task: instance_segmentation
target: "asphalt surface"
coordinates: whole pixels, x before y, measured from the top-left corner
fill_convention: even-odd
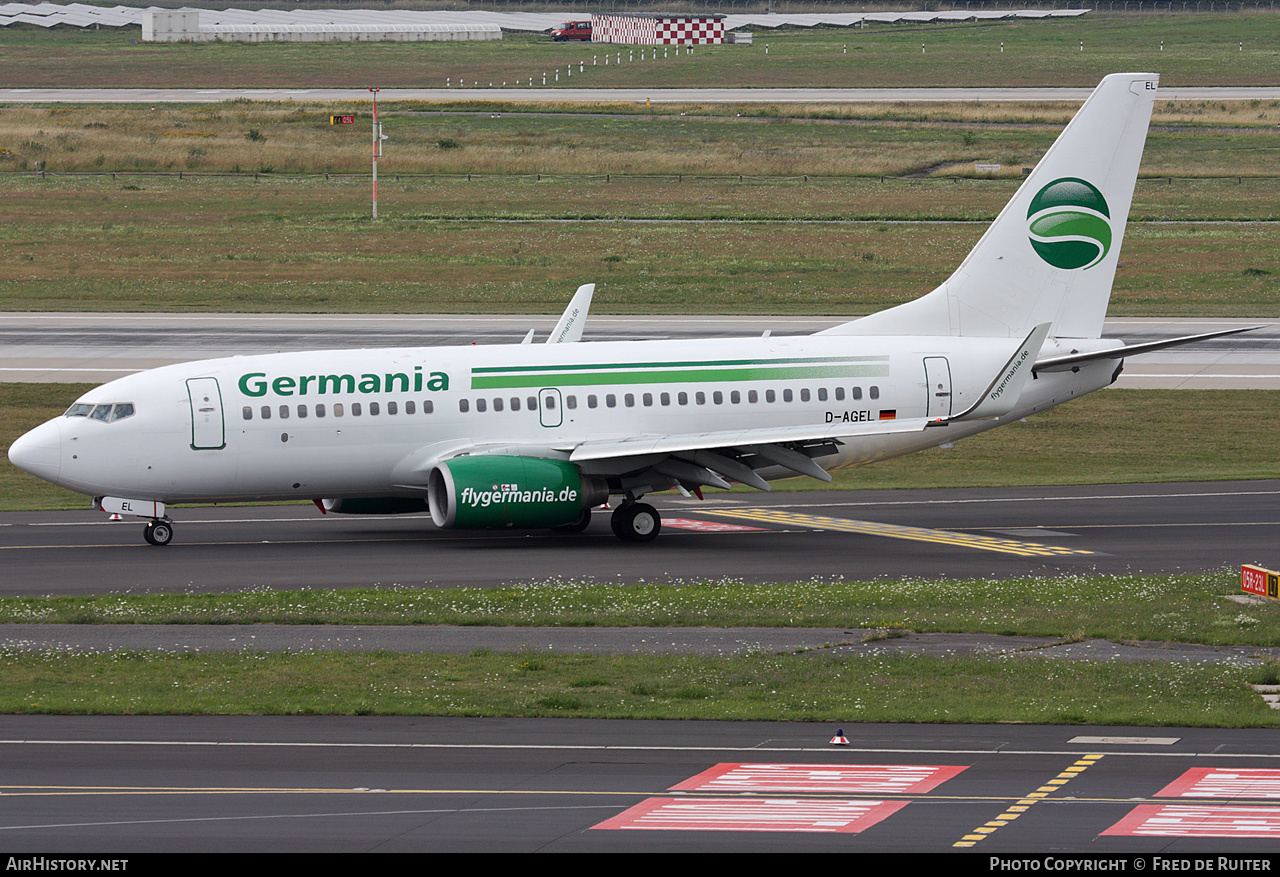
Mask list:
[[[324,717],[128,717],[0,716],[0,833],[8,857],[34,853],[131,855],[152,852],[958,852],[1036,854],[1040,870],[1067,870],[1068,856],[1145,856],[1142,866],[1118,864],[1126,870],[1186,868],[1233,870],[1277,868],[1275,772],[1280,770],[1280,743],[1272,730],[983,725],[825,725],[794,723]],[[1230,837],[1187,836],[1225,822]],[[829,745],[837,730],[844,730],[848,746]],[[146,859],[125,866],[132,873],[148,866]]]
[[[574,536],[535,531],[456,531],[435,529],[427,516],[321,516],[313,505],[176,509],[174,543],[162,549],[144,544],[140,519],[112,523],[98,511],[0,513],[0,595],[88,594],[110,592],[227,592],[251,587],[334,588],[377,585],[434,588],[560,581],[599,582],[680,582],[731,579],[758,582],[924,577],[971,578],[1078,573],[1179,572],[1237,568],[1243,562],[1275,568],[1280,537],[1280,480],[1264,481],[933,490],[835,491],[709,494],[706,501],[661,495],[650,498],[664,516],[663,532],[653,543],[623,544],[611,534],[606,512],[599,512],[586,532]]]

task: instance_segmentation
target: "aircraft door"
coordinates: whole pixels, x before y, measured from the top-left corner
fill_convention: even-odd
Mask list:
[[[952,411],[952,386],[948,360],[944,357],[925,357],[924,362],[927,394],[927,418],[948,418]]]
[[[540,422],[542,426],[552,428],[561,426],[563,421],[562,404],[562,399],[560,391],[554,388],[544,388],[539,391],[539,404]]]
[[[194,450],[220,450],[226,447],[222,399],[217,379],[212,377],[203,377],[186,380],[192,418],[192,435],[190,447]]]

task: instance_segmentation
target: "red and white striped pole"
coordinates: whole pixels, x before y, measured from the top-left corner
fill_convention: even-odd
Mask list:
[[[379,149],[380,145],[379,126],[377,115],[377,94],[380,89],[372,86],[369,90],[373,93],[372,142],[372,219],[378,219],[378,205],[377,176]]]

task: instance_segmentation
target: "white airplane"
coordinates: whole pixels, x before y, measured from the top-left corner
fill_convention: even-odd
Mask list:
[[[620,539],[642,543],[658,535],[661,517],[643,496],[674,488],[686,494],[736,482],[769,491],[769,480],[800,474],[830,481],[829,469],[860,465],[937,446],[1034,414],[1115,382],[1127,356],[1223,334],[1218,332],[1133,346],[1100,337],[1158,82],[1155,74],[1116,74],[1105,78],[953,275],[919,299],[806,337],[578,343],[592,288],[582,287],[549,340],[561,343],[306,352],[232,357],[164,367],[115,380],[85,394],[62,415],[25,434],[10,447],[9,458],[21,470],[90,496],[102,511],[148,518],[146,541],[165,546],[173,537],[166,504],[311,499],[324,512],[378,514],[429,511],[437,527],[584,529],[596,507],[620,495],[611,523]]]

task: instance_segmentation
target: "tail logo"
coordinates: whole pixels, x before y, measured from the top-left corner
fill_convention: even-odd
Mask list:
[[[1076,178],[1060,178],[1043,187],[1032,200],[1027,213],[1030,243],[1040,257],[1052,266],[1062,269],[1090,268],[1099,263],[1109,252],[1113,240],[1107,203],[1098,188],[1084,180]]]

